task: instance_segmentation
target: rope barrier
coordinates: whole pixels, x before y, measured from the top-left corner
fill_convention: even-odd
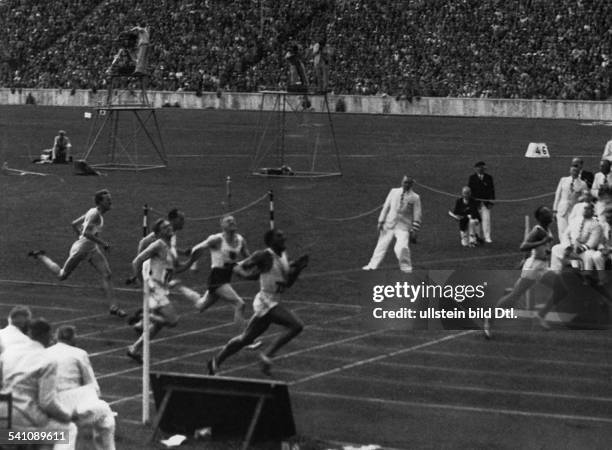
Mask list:
[[[226,215],[235,214],[246,210],[254,206],[267,199],[269,202],[270,227],[274,227],[274,195],[272,191],[268,192],[252,202],[240,208],[221,214],[205,217],[195,217],[197,218],[187,217],[186,219],[192,221],[207,221],[221,218]],[[380,205],[372,209],[356,215],[345,217],[323,217],[308,213],[303,210],[292,205],[287,202],[280,199],[275,199],[280,203],[287,208],[300,214],[306,217],[310,217],[321,221],[338,222],[342,222],[360,219],[371,215],[382,209],[383,205]],[[512,199],[497,199],[492,202],[496,203],[517,203],[554,196],[555,192],[551,192],[534,196]],[[432,187],[415,181],[415,184],[424,189],[453,198],[457,197],[457,193],[452,193],[437,189]],[[144,226],[146,226],[146,215],[148,211],[159,216],[165,216],[161,212],[157,211],[153,207],[145,205],[146,210]],[[229,185],[230,181],[228,180],[226,193],[229,201],[230,196]],[[483,199],[475,198],[476,200],[487,201],[487,199]]]
[[[550,192],[548,193],[542,194],[534,196],[515,199],[494,199],[496,200],[473,198],[478,201],[490,201],[494,203],[518,203],[547,197],[554,196],[556,192]],[[450,193],[445,191],[439,190],[415,181],[414,184],[415,184],[427,190],[454,198],[458,198],[458,194],[454,193]]]
[[[368,216],[376,212],[382,208],[382,204],[373,209],[357,215],[348,217],[338,218],[328,218],[319,216],[315,216],[307,213],[302,210],[295,207],[281,200],[277,200],[282,204],[288,208],[301,214],[305,216],[309,216],[314,218],[318,220],[327,221],[336,221],[340,222],[353,220]]]
[[[227,215],[232,215],[246,210],[265,200],[268,196],[268,192],[266,194],[257,199],[250,203],[240,208],[221,214],[212,216],[204,217],[195,217],[197,218],[190,217],[186,217],[186,220],[195,221],[206,221],[210,220],[219,219]],[[160,216],[164,216],[164,214],[150,206],[148,208],[150,212],[152,212]]]

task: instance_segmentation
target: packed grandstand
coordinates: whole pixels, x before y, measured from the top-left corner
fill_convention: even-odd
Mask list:
[[[62,0],[47,2],[28,0],[2,0],[0,7],[0,87],[16,88],[100,89],[105,87],[108,67],[117,49],[119,35],[144,19],[151,30],[149,85],[151,89],[194,91],[253,91],[281,86],[286,73],[285,51],[296,43],[306,62],[314,41],[325,39],[330,50],[330,88],[335,94],[390,95],[403,99],[427,96],[601,100],[611,97],[610,62],[612,47],[612,3],[603,1],[559,0],[522,0],[516,3],[497,0],[292,0],[189,0]]]

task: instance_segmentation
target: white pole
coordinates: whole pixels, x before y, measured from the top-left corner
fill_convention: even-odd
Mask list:
[[[532,299],[531,290],[529,290],[525,293],[526,307],[528,311],[532,310],[534,306],[532,303]],[[524,220],[524,239],[526,239],[529,233],[530,229],[530,219],[529,215],[525,215]]]
[[[150,421],[150,384],[149,380],[150,362],[150,333],[149,303],[143,294],[143,360],[142,383],[142,423],[147,425]]]

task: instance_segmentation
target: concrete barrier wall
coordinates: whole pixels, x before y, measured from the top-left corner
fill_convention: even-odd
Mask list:
[[[612,101],[568,101],[501,99],[449,98],[433,98],[425,97],[414,101],[400,100],[387,96],[328,95],[328,104],[331,111],[337,111],[342,104],[346,113],[442,116],[487,117],[542,118],[595,120],[612,120]],[[204,93],[200,96],[185,92],[150,91],[147,96],[154,107],[179,104],[181,108],[239,110],[260,110],[263,98],[263,110],[272,110],[279,99],[277,95],[272,93]],[[104,104],[107,95],[106,91],[99,91],[95,94],[87,90],[78,90],[34,89],[12,90],[4,88],[0,90],[0,105],[25,105],[29,94],[37,105],[93,107]],[[316,111],[325,111],[326,107],[323,95],[308,96],[312,108]],[[138,93],[121,91],[121,102],[138,102]],[[299,107],[302,100],[299,95],[287,95],[288,107]]]

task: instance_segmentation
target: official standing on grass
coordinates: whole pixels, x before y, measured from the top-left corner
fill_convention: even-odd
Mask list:
[[[472,197],[478,201],[478,209],[481,219],[482,237],[486,243],[492,243],[491,232],[491,210],[493,206],[493,200],[495,200],[495,192],[493,179],[491,175],[485,173],[486,165],[484,161],[479,161],[474,165],[475,173],[471,175],[468,180],[468,187],[471,189]]]
[[[420,196],[412,190],[414,179],[406,175],[402,178],[402,185],[398,188],[392,188],[387,196],[378,220],[379,238],[370,260],[363,270],[374,270],[379,267],[394,236],[396,240],[394,250],[399,263],[399,267],[402,272],[411,273],[413,268],[411,258],[410,243],[416,243],[422,220],[422,212]]]

